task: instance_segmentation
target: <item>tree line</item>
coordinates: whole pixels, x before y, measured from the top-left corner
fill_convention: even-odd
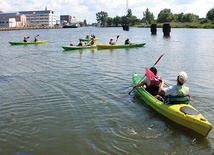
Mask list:
[[[186,23],[187,22],[191,23],[194,22],[198,22],[201,24],[209,24],[213,27],[210,28],[214,28],[214,7],[208,11],[206,15],[206,18],[201,18],[200,20],[199,16],[192,13],[190,13],[184,14],[183,12],[178,14],[173,14],[170,9],[164,9],[159,12],[157,19],[156,20],[152,12],[150,12],[148,8],[143,13],[143,18],[141,19],[137,18],[136,16],[132,15],[132,10],[130,9],[127,10],[127,15],[122,16],[110,17],[109,17],[107,12],[103,11],[96,13],[96,19],[99,24],[103,27],[110,26],[115,26],[117,27],[123,25],[135,26],[138,25],[150,25],[154,23],[176,22]],[[85,25],[86,24],[86,20],[84,20]]]

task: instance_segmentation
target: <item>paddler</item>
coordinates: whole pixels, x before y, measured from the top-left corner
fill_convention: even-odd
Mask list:
[[[154,96],[158,94],[159,87],[162,80],[158,75],[157,77],[157,69],[154,67],[149,68],[151,69],[146,68],[149,70],[146,70],[146,74],[144,80],[140,83],[136,85],[133,86],[133,88],[134,88],[138,87],[143,86],[146,90],[147,91],[152,95]],[[153,74],[153,77],[149,76],[152,74]]]

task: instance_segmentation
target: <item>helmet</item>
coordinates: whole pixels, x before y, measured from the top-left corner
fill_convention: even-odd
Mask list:
[[[183,84],[187,81],[188,77],[186,73],[183,71],[181,72],[180,72],[178,77],[180,77],[178,79],[181,84]]]

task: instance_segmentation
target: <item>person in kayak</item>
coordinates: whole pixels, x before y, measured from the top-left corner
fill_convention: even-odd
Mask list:
[[[149,70],[152,72],[155,77],[156,78],[152,78],[148,76],[150,75],[146,74],[144,80],[140,83],[136,85],[133,86],[133,88],[139,87],[142,86],[147,90],[145,91],[148,91],[151,95],[156,96],[158,93],[159,87],[162,79],[158,76],[157,75],[157,69],[155,67],[151,67]]]
[[[39,34],[34,37],[34,42],[37,42],[38,40]]]
[[[110,39],[109,44],[111,45],[115,45],[115,42],[113,42],[113,39]]]
[[[83,46],[82,40],[80,39],[79,38],[79,42],[78,46]]]
[[[89,44],[87,44],[87,46],[91,46],[95,44],[95,42],[94,38],[91,38],[91,40]]]
[[[24,37],[24,40],[22,41],[27,42],[28,37]]]
[[[184,84],[187,80],[188,78],[187,74],[183,71],[182,72],[181,71],[177,77],[177,84],[175,85],[164,88],[164,80],[162,80],[162,82],[158,91],[158,94],[164,96],[166,101],[169,102],[171,101],[176,102],[184,102],[189,101],[189,89],[186,85],[185,87]],[[157,97],[159,97],[158,95]]]
[[[131,44],[130,40],[128,38],[125,40],[125,44]]]

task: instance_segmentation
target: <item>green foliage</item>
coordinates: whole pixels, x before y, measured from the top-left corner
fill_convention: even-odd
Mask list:
[[[157,27],[162,27],[162,23],[169,22],[170,22],[171,27],[183,28],[187,27],[188,28],[214,28],[214,22],[213,18],[214,14],[214,8],[213,8],[207,12],[207,18],[205,18],[199,19],[199,16],[191,13],[184,14],[183,12],[178,14],[173,14],[170,9],[162,9],[158,15],[157,21]],[[125,25],[142,27],[150,27],[151,23],[155,23],[154,15],[150,12],[148,8],[143,13],[143,17],[142,19],[138,19],[137,17],[132,15],[132,10],[130,9],[127,10],[127,15],[113,17],[115,18],[108,17],[108,13],[103,11],[96,13],[96,18],[99,23],[101,23],[101,26],[120,26]],[[86,21],[85,20],[82,25],[86,25]],[[144,25],[141,24],[144,23]]]
[[[119,24],[121,23],[121,18],[119,16],[115,16],[117,17],[113,18],[113,23],[116,27],[120,25]]]
[[[113,22],[113,19],[110,17],[108,17],[107,20],[107,24],[108,26],[112,26]]]
[[[171,10],[169,9],[163,9],[163,11],[162,9],[158,15],[157,22],[162,23],[166,22],[170,22],[175,21],[175,16],[172,12],[171,14]]]
[[[84,19],[83,24],[85,26],[87,26],[87,22],[86,19]]]
[[[213,21],[214,19],[214,6],[212,9],[207,12],[206,18]]]
[[[96,13],[96,20],[101,23],[101,26],[105,26],[106,24],[107,19],[108,17],[108,13],[103,11]]]
[[[148,8],[147,8],[145,12],[143,12],[143,17],[142,21],[145,23],[150,24],[154,23],[155,19],[154,21],[154,15],[150,12]]]

